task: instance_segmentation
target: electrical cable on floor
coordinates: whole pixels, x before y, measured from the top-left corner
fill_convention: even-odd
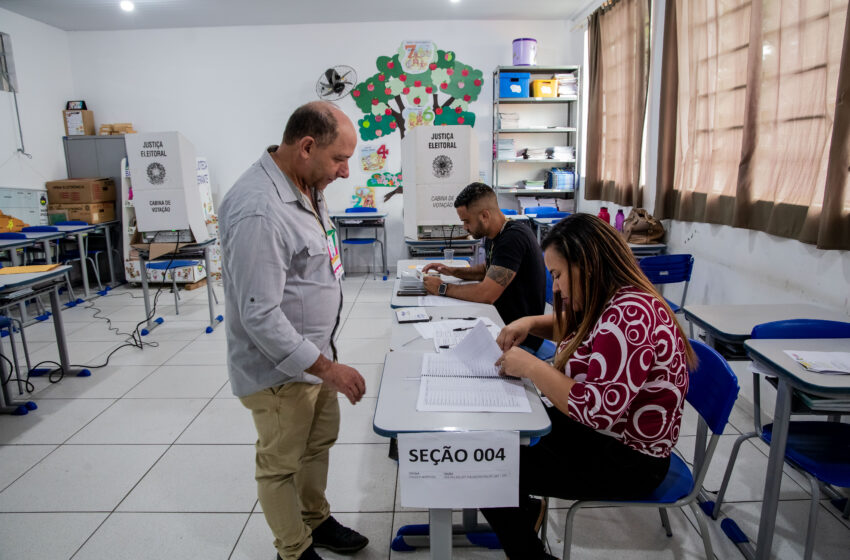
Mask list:
[[[107,320],[107,326],[110,331],[114,330],[118,334],[126,334],[129,338],[126,343],[121,345],[114,349],[108,354],[104,363],[99,365],[92,365],[70,364],[69,368],[99,369],[107,366],[112,355],[123,348],[131,346],[143,351],[145,346],[158,347],[160,343],[143,341],[140,331],[141,325],[149,321],[155,316],[157,303],[165,284],[161,283],[153,299],[153,305],[149,314],[141,321],[137,323],[132,333],[121,333],[118,329],[111,326],[111,320],[107,317],[97,317],[103,311],[91,304],[86,309],[96,308],[93,318]],[[43,360],[30,369],[34,370],[43,364],[51,364],[57,366],[47,374],[50,383],[59,383],[64,377],[65,373],[60,363],[50,360]],[[166,268],[166,273],[170,269],[179,248],[179,241],[176,241],[174,250]],[[26,377],[23,381],[26,385],[28,393],[32,393],[35,387],[30,381],[30,371]],[[135,298],[130,292],[123,292]],[[155,235],[153,243],[157,239]],[[3,359],[9,360],[2,355]],[[146,273],[146,270],[141,272]]]

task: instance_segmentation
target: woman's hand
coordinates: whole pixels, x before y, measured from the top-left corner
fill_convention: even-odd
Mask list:
[[[496,341],[501,350],[505,352],[514,347],[518,346],[525,340],[529,333],[530,327],[526,318],[521,318],[505,326],[500,332]]]
[[[517,347],[513,347],[504,352],[495,365],[499,366],[501,374],[519,378],[528,377],[534,367],[543,362],[527,351]]]

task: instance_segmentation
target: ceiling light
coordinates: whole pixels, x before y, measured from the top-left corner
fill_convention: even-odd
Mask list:
[[[134,9],[134,3],[128,0],[124,0],[120,2],[120,6],[123,11],[128,12],[132,12]]]
[[[450,0],[452,4],[453,3],[458,3],[461,1],[459,0]]]

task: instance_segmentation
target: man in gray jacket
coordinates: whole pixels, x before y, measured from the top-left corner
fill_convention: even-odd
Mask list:
[[[331,103],[313,102],[298,108],[288,120],[281,145],[270,147],[236,182],[224,198],[219,213],[223,259],[229,375],[232,391],[251,412],[257,429],[256,468],[259,500],[274,538],[280,560],[320,559],[313,547],[324,547],[337,552],[354,552],[368,545],[367,538],[339,524],[332,516],[325,496],[330,448],[337,438],[340,412],[336,392],[342,392],[354,405],[364,396],[365,382],[357,370],[337,362],[333,337],[339,323],[342,295],[339,279],[341,271],[323,191],[334,179],[348,177],[348,161],[356,148],[356,134],[350,119]]]

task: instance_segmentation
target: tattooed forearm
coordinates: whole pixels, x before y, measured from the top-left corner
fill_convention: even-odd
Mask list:
[[[505,267],[495,266],[490,266],[487,270],[486,276],[490,278],[502,287],[506,287],[511,282],[515,275],[514,271]]]

